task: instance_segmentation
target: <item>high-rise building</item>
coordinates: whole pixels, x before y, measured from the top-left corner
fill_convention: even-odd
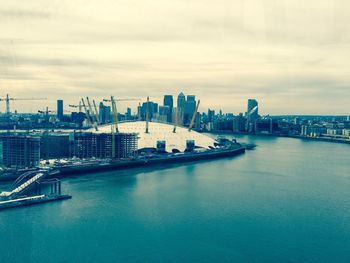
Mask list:
[[[255,123],[258,118],[259,118],[258,109],[258,103],[256,99],[248,99],[248,104],[246,116],[247,118],[247,125],[246,130],[249,132],[254,132],[255,128]]]
[[[173,96],[171,95],[165,95],[164,98],[163,105],[169,107],[169,111],[167,115],[167,122],[171,123],[172,121],[173,104]]]
[[[248,99],[247,115],[248,117],[250,116],[254,117],[256,116],[257,118],[258,114],[258,103],[256,99]]]
[[[190,123],[196,108],[196,103],[195,96],[193,95],[188,95],[187,98],[184,115],[184,125],[189,125]]]
[[[140,108],[140,119],[144,121],[145,119],[146,121],[147,109],[148,109],[149,116],[149,120],[151,120],[158,111],[158,104],[151,101],[149,101],[147,106],[147,102],[142,103],[142,106]]]
[[[110,106],[106,106],[102,103],[104,102],[100,102],[99,107],[99,119],[100,123],[104,124],[110,122],[111,120],[111,108]]]
[[[64,119],[63,118],[63,110],[64,112],[63,107],[64,107],[63,104],[63,100],[59,99],[61,100],[57,100],[57,118],[60,120]]]
[[[186,98],[184,94],[184,93],[181,92],[178,96],[177,99],[178,118],[179,124],[183,125],[184,123],[184,116],[186,104]]]

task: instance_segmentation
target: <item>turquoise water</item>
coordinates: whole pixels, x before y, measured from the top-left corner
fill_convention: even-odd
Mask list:
[[[240,141],[253,142],[259,145],[256,149],[238,157],[178,166],[165,166],[160,169],[142,169],[94,174],[63,179],[63,192],[73,195],[73,199],[64,201],[0,212],[0,262],[195,262],[350,262],[350,145],[305,141],[283,138],[255,137],[240,137]]]

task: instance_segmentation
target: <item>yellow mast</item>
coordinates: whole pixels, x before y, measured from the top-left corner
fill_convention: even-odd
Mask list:
[[[99,115],[96,104],[94,99],[93,98],[93,103],[95,111],[95,112],[97,123],[100,123],[99,116]]]
[[[149,97],[147,97],[147,101],[146,114],[146,128],[145,133],[149,133]]]
[[[195,120],[198,110],[200,102],[200,101],[199,99],[194,113],[193,114],[191,122],[188,130],[191,131],[194,124]]]

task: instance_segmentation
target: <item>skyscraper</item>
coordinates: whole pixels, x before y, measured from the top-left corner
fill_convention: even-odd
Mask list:
[[[191,120],[196,108],[196,103],[195,96],[193,95],[189,95],[188,94],[185,108],[184,119],[184,125],[189,125],[191,121]]]
[[[258,118],[259,118],[258,109],[258,103],[256,99],[248,99],[248,104],[246,116],[247,118],[247,128],[246,128],[248,132],[253,132],[255,128],[255,123]]]
[[[177,99],[178,118],[179,123],[182,125],[184,124],[184,116],[186,104],[186,97],[185,97],[184,93],[181,92],[178,96]]]
[[[63,100],[57,100],[57,118],[60,120],[64,119],[63,118]]]
[[[164,106],[168,106],[169,107],[169,111],[167,115],[167,122],[171,123],[172,121],[173,104],[173,96],[171,95],[165,95],[164,98],[163,104]]]
[[[110,106],[106,106],[102,103],[104,102],[100,102],[99,107],[99,118],[100,123],[104,124],[110,122],[111,120],[111,108]]]
[[[258,103],[256,99],[248,99],[247,115],[252,114],[254,112],[255,112],[257,116],[258,112]]]
[[[146,120],[147,110],[148,109],[149,116],[149,120],[151,120],[156,113],[158,113],[158,104],[151,101],[150,100],[147,106],[147,102],[144,102],[140,108],[139,107],[140,113],[140,119],[142,120]]]

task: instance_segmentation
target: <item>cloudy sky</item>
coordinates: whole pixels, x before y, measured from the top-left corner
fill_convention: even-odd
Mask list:
[[[247,98],[258,98],[262,113],[279,114],[350,114],[349,102],[350,96],[350,2],[346,0],[144,0],[35,0],[28,1],[11,0],[0,0],[0,97],[8,93],[13,97],[48,97],[47,101],[34,102],[26,101],[13,103],[13,109],[35,112],[47,105],[54,110],[56,98],[63,98],[66,104],[75,103],[83,96],[89,96],[98,100],[112,94],[119,98],[144,98],[148,96],[159,103],[165,93],[176,95],[180,92],[197,95],[201,100],[202,111],[208,107],[236,113],[245,111]],[[0,111],[4,112],[5,104],[1,102]]]

